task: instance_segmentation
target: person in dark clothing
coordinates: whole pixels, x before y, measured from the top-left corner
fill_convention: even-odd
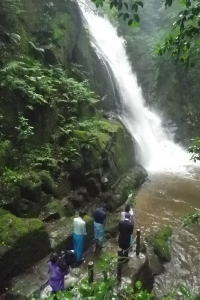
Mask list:
[[[63,267],[64,265],[68,266],[73,267],[76,261],[75,251],[73,250],[67,250],[65,251],[61,251],[60,262],[62,261]]]
[[[133,230],[134,228],[133,224],[130,219],[131,215],[129,213],[125,213],[125,218],[119,222],[119,226],[118,227],[119,231],[118,244],[119,246],[122,250],[123,257],[128,257],[128,254],[131,243],[131,235],[133,234]]]
[[[93,218],[94,216],[94,232],[96,244],[98,247],[102,247],[103,241],[104,241],[105,231],[105,223],[107,215],[107,210],[106,206],[102,206],[104,207],[97,208],[94,213]]]

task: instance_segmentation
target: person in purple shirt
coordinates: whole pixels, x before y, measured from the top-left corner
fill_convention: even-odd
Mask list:
[[[50,260],[48,264],[49,268],[49,280],[48,282],[51,288],[52,288],[52,292],[57,292],[61,290],[64,290],[64,283],[65,279],[64,278],[69,272],[69,265],[63,263],[63,260],[54,253],[54,254],[51,255]]]

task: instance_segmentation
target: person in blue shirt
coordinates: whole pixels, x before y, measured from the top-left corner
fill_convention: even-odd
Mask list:
[[[94,218],[94,233],[96,244],[97,247],[101,248],[104,240],[105,238],[105,223],[107,215],[107,208],[104,204],[104,206],[97,208],[96,209],[93,216]]]

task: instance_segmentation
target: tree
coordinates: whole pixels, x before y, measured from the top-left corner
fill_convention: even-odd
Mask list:
[[[199,18],[200,10],[200,2],[197,0],[185,0],[181,1],[184,5],[182,10],[178,14],[174,23],[171,31],[166,39],[164,43],[160,48],[158,52],[161,56],[167,52],[171,53],[172,55],[177,57],[181,61],[187,64],[187,65],[193,60],[200,54],[200,16]],[[172,0],[166,0],[166,6],[172,6]]]

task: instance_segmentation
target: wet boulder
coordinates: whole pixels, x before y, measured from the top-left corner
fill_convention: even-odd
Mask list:
[[[148,239],[149,243],[151,244],[153,248],[155,253],[161,260],[161,261],[166,262],[170,261],[171,257],[169,240],[172,234],[172,228],[168,226],[165,226],[156,232],[151,235]]]
[[[45,230],[43,222],[38,219],[27,219],[19,218],[13,215],[7,211],[3,211],[0,215],[0,229],[1,227],[0,236],[0,268],[1,288],[6,284],[4,283],[12,277],[22,272],[29,266],[43,257],[48,254],[50,250],[50,246],[48,234]]]
[[[26,217],[31,218],[38,217],[39,214],[41,209],[40,204],[32,201],[28,199],[23,198],[19,198],[21,199],[18,199],[9,207],[12,212],[13,213],[17,216],[19,217],[28,218]]]
[[[47,222],[59,219],[60,218],[65,216],[68,217],[73,216],[75,212],[75,210],[72,204],[68,199],[67,197],[66,197],[61,200],[54,199],[46,205],[45,206],[42,211],[40,217],[43,221]]]
[[[55,195],[56,193],[56,184],[55,184],[53,179],[48,171],[44,171],[44,170],[39,173],[39,177],[41,181],[41,187],[43,191],[47,194],[50,194]]]
[[[91,177],[87,179],[86,184],[87,190],[90,196],[94,197],[99,195],[100,193],[100,187],[99,182],[93,177]]]
[[[113,189],[113,194],[111,199],[109,203],[111,204],[112,208],[113,209],[114,209],[125,203],[130,193],[134,193],[145,180],[147,176],[147,173],[141,166],[139,170],[138,167],[131,169],[127,172],[120,178],[116,182],[112,187]]]
[[[36,182],[32,181],[31,179],[25,178],[20,182],[21,197],[28,199],[35,202],[40,202],[41,200],[41,191],[42,193],[41,183],[40,181]]]

